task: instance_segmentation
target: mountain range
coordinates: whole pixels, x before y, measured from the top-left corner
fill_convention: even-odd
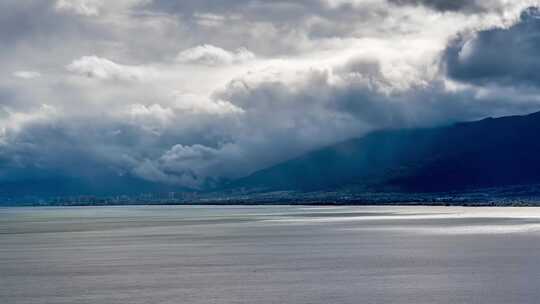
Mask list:
[[[258,189],[262,191],[293,190],[298,191],[331,191],[354,188],[360,191],[391,192],[413,192],[418,193],[460,191],[468,191],[476,189],[540,183],[540,112],[528,115],[493,118],[435,128],[388,130],[375,132],[361,138],[353,139],[315,151],[258,172],[229,184],[228,189]]]
[[[433,128],[401,129],[376,131],[360,138],[353,139],[320,149],[256,172],[248,176],[226,183],[218,188],[203,190],[198,193],[211,199],[220,198],[231,194],[246,193],[253,195],[284,192],[307,193],[393,193],[463,193],[488,188],[493,189],[518,186],[523,189],[530,185],[536,190],[540,184],[540,112],[527,115],[486,119]],[[105,176],[88,180],[67,178],[22,180],[14,182],[0,182],[0,198],[13,198],[31,196],[43,197],[83,195],[107,196],[124,194],[135,195],[142,193],[193,192],[193,190],[167,185],[146,182],[133,177]],[[282,198],[278,195],[269,197],[276,200]]]

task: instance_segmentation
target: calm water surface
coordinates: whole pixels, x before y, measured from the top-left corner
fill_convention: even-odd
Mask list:
[[[117,303],[322,303],[538,303],[540,296],[540,209],[528,208],[359,207],[109,207],[87,208],[16,208],[0,209],[0,303],[94,303],[98,304]]]

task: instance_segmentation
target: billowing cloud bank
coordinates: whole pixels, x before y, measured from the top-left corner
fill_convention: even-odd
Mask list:
[[[223,179],[236,178],[312,149],[381,128],[427,126],[491,116],[526,113],[540,109],[540,79],[538,75],[540,44],[539,0],[485,0],[463,1],[431,0],[311,0],[283,1],[131,0],[113,1],[87,0],[7,0],[0,3],[0,78],[0,181],[57,177],[128,176],[164,184],[198,188],[210,186]]]

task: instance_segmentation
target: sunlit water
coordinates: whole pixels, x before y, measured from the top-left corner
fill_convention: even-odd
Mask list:
[[[540,296],[540,209],[526,208],[361,207],[109,207],[87,208],[22,208],[0,209],[0,303],[94,303],[98,304],[117,303],[322,303],[538,303]]]

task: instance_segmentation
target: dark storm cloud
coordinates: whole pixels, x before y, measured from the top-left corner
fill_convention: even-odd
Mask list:
[[[477,4],[475,0],[388,0],[390,3],[398,5],[421,5],[435,9],[441,11],[467,11],[465,12],[477,11],[482,8]]]
[[[524,13],[519,23],[507,29],[497,29],[480,32],[474,38],[456,40],[445,54],[445,63],[448,75],[457,80],[481,85],[490,84],[497,84],[511,86],[517,86],[530,85],[540,87],[540,36],[540,20],[538,16],[538,10],[531,9]]]
[[[274,21],[282,19],[291,18],[294,16],[299,17],[298,13],[303,14],[306,12],[321,11],[324,6],[321,1],[304,0],[292,1],[284,1],[282,0],[269,2],[253,0],[187,0],[183,1],[167,0],[154,0],[145,7],[154,10],[158,10],[169,13],[184,15],[191,15],[195,13],[207,13],[222,14],[227,13],[244,14],[248,17],[254,18],[262,16],[265,11],[267,18]],[[257,15],[249,15],[246,13],[257,13]]]

